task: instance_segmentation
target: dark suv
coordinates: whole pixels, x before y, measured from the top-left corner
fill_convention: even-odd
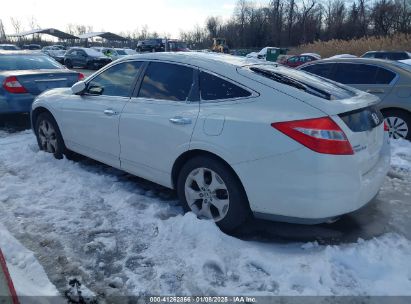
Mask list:
[[[137,46],[137,51],[140,52],[160,52],[165,51],[165,45],[163,41],[163,39],[155,38],[157,39],[149,39],[138,41]]]
[[[361,56],[363,58],[372,58],[383,59],[392,60],[396,61],[401,60],[411,59],[411,53],[404,51],[371,51],[366,53]]]
[[[89,48],[83,48],[77,47],[79,48],[72,48],[67,51],[64,56],[64,63],[68,68],[79,67],[90,69],[98,69],[113,61],[111,59],[96,50]]]

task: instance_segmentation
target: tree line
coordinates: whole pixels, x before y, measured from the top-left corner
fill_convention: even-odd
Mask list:
[[[268,5],[259,6],[255,2],[247,0],[239,0],[236,5],[232,17],[226,21],[217,16],[208,17],[203,27],[196,25],[192,31],[181,32],[181,38],[197,48],[209,48],[213,37],[221,37],[226,38],[230,48],[247,48],[252,47],[275,46],[291,47],[309,43],[319,40],[326,41],[334,39],[348,40],[371,36],[386,36],[399,33],[411,33],[411,0],[354,0],[349,2],[340,0],[271,0]]]
[[[235,7],[231,18],[225,21],[220,16],[209,16],[203,26],[195,25],[192,30],[180,32],[180,39],[188,43],[190,47],[196,49],[209,48],[212,43],[212,38],[219,37],[226,38],[230,48],[260,48],[266,46],[275,46],[290,47],[307,44],[317,41],[342,40],[350,40],[373,36],[382,37],[400,33],[411,34],[411,0],[353,0],[349,1],[337,0],[271,0],[267,5],[259,5],[251,0],[238,0]],[[140,29],[119,33],[132,41],[166,36],[148,30],[148,26],[144,26]],[[93,30],[92,26],[69,24],[66,29],[67,32],[76,36]],[[10,20],[15,33],[19,33],[22,29],[22,22],[14,17]],[[0,19],[0,41],[7,41],[3,24]],[[33,16],[29,21],[29,27],[32,29],[41,27]]]

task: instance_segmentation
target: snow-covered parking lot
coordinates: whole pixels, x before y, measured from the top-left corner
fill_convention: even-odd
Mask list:
[[[233,236],[224,235],[212,222],[198,220],[192,213],[184,215],[173,192],[90,160],[77,161],[56,160],[50,155],[39,151],[32,131],[10,133],[0,130],[0,236],[14,237],[29,250],[25,259],[19,251],[7,250],[7,237],[0,238],[0,246],[4,251],[8,262],[21,272],[40,272],[37,262],[42,266],[52,284],[63,294],[70,278],[77,278],[99,298],[121,295],[382,295],[411,295],[411,142],[399,141],[392,144],[392,168],[378,197],[372,204],[352,215],[346,216],[333,225],[305,226],[254,221]],[[37,291],[40,296],[42,285],[51,295],[55,290],[42,280]],[[34,253],[35,259],[30,256],[30,251]]]

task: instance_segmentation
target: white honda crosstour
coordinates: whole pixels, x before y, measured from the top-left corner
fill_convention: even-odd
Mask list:
[[[238,227],[252,214],[261,218],[303,223],[325,222],[360,208],[372,200],[377,194],[388,170],[390,157],[388,137],[381,113],[375,108],[378,98],[368,94],[307,73],[268,63],[226,55],[194,53],[151,53],[131,56],[112,63],[71,88],[54,89],[41,94],[32,105],[32,123],[40,148],[58,158],[78,153],[162,185],[176,190],[185,209],[193,212],[200,218],[214,220],[221,229],[228,231]]]

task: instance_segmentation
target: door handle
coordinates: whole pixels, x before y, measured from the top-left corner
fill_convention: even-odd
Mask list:
[[[187,125],[192,123],[192,120],[190,118],[180,117],[182,116],[178,116],[174,117],[168,120],[172,123],[178,125]]]
[[[120,114],[119,113],[111,109],[106,109],[105,111],[104,109],[104,114],[108,116],[112,116]]]
[[[384,92],[384,90],[382,89],[369,89],[365,92],[373,94],[383,94]]]

